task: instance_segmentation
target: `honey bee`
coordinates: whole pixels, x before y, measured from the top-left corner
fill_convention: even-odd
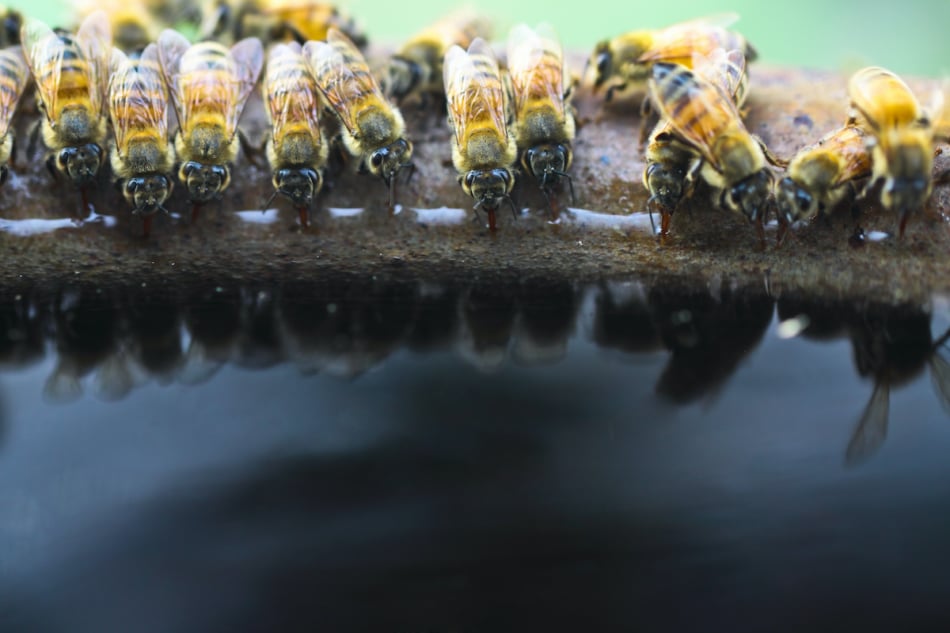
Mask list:
[[[123,195],[132,208],[132,214],[144,216],[144,237],[149,235],[153,213],[159,210],[168,211],[162,206],[172,192],[173,184],[168,174],[173,170],[174,154],[168,136],[167,113],[167,93],[158,58],[157,45],[150,44],[138,60],[131,60],[117,48],[113,51],[108,94],[110,114],[115,140],[110,156],[112,168]]]
[[[850,79],[848,88],[853,111],[848,123],[866,126],[871,135],[869,142],[872,170],[871,177],[860,197],[865,197],[877,184],[881,184],[880,201],[884,209],[897,212],[899,216],[899,236],[903,236],[909,215],[922,209],[929,199],[933,184],[931,173],[933,165],[935,128],[930,115],[941,112],[942,94],[937,90],[931,111],[925,111],[907,85],[894,73],[879,67],[868,67],[859,71]]]
[[[0,5],[0,48],[6,48],[11,46],[20,44],[20,32],[23,21],[22,15],[16,10],[12,8]]]
[[[114,45],[126,53],[139,53],[144,50],[146,46],[157,38],[160,28],[158,22],[144,0],[73,0],[74,8],[79,23],[96,10],[104,10],[109,17]]]
[[[649,86],[652,100],[663,117],[667,119],[679,140],[692,147],[703,159],[697,173],[717,192],[719,206],[743,214],[755,226],[761,243],[764,248],[764,220],[771,202],[771,194],[774,178],[767,163],[781,164],[766,151],[761,140],[751,135],[742,123],[737,105],[719,86],[682,65],[662,62],[654,64]]]
[[[242,40],[229,49],[215,42],[204,42],[191,45],[185,37],[173,30],[167,28],[158,39],[158,53],[163,74],[168,85],[179,123],[179,129],[175,139],[175,148],[180,164],[178,176],[187,189],[194,206],[193,220],[200,205],[220,195],[230,184],[230,166],[238,151],[238,122],[263,65],[262,43],[254,37]]]
[[[515,208],[509,194],[514,184],[513,165],[518,157],[515,137],[508,134],[506,123],[507,104],[498,64],[488,44],[480,38],[476,38],[466,51],[455,45],[446,53],[444,64],[444,82],[449,115],[449,123],[454,132],[452,139],[452,157],[463,191],[474,198],[476,211],[483,207],[487,213],[491,232],[496,229],[495,212],[502,200],[507,200],[515,213]]]
[[[300,45],[293,42],[286,45],[274,45],[269,52],[262,90],[272,131],[266,150],[273,173],[274,191],[288,197],[297,208],[302,226],[307,226],[312,201],[323,185],[323,170],[329,153],[321,131],[319,119],[319,94],[314,80],[303,58]]]
[[[211,0],[204,3],[203,18],[200,29],[201,39],[233,42],[246,37],[256,37],[265,42],[279,42],[296,41],[302,45],[309,40],[320,41],[326,40],[331,27],[341,31],[361,49],[367,44],[365,35],[351,18],[343,14],[332,3],[313,0]]]
[[[790,161],[784,178],[777,183],[776,201],[780,226],[777,239],[781,243],[788,229],[794,222],[828,212],[849,197],[854,200],[858,194],[854,182],[869,175],[871,171],[871,158],[867,147],[868,137],[864,129],[853,125],[846,125],[827,134],[816,143],[800,150]]]
[[[13,46],[0,50],[0,186],[5,182],[9,174],[7,164],[14,153],[14,135],[11,129],[12,118],[29,79],[29,69],[19,46]]]
[[[572,161],[572,142],[575,132],[574,117],[567,102],[570,96],[570,88],[565,89],[565,70],[562,49],[557,37],[550,25],[542,24],[535,31],[525,25],[519,25],[512,29],[508,42],[508,76],[510,80],[513,115],[512,135],[515,139],[523,168],[537,180],[545,197],[549,197],[549,190],[562,176],[569,183],[573,200],[573,182],[567,173]]]
[[[606,85],[606,100],[610,101],[615,93],[632,86],[641,86],[650,79],[652,65],[659,62],[674,63],[690,67],[695,53],[704,57],[719,48],[726,50],[740,50],[748,62],[756,60],[757,52],[741,35],[727,28],[739,19],[736,14],[722,14],[678,23],[662,29],[634,31],[598,43],[588,63],[588,72],[593,74],[592,81],[595,92]]]
[[[703,163],[702,154],[678,136],[671,121],[662,119],[654,128],[645,152],[645,168],[643,174],[643,183],[650,195],[647,204],[651,219],[655,208],[659,209],[661,217],[660,240],[668,235],[672,214],[684,198],[688,198],[691,194]],[[734,50],[727,53],[721,48],[706,56],[696,55],[693,64],[696,73],[720,88],[725,94],[730,95],[735,106],[741,109],[747,95],[748,81],[745,58],[741,51]]]
[[[417,95],[424,101],[430,96],[442,96],[444,88],[442,82],[443,72],[442,65],[446,51],[454,44],[466,49],[475,37],[490,39],[492,31],[490,22],[470,10],[463,9],[445,16],[411,37],[392,57],[387,68],[386,92],[399,103],[411,96]]]
[[[394,206],[395,180],[399,171],[407,167],[411,170],[412,143],[405,138],[405,124],[400,111],[386,100],[360,52],[342,32],[332,27],[328,31],[326,42],[308,41],[303,48],[303,53],[309,64],[318,88],[342,124],[342,140],[349,154],[360,159],[360,172],[366,172],[382,178],[390,190],[389,205]]]
[[[84,208],[89,208],[85,190],[95,179],[102,163],[102,148],[107,136],[107,122],[103,106],[108,76],[108,61],[112,48],[108,17],[101,11],[92,14],[84,21],[75,35],[51,30],[45,23],[28,18],[20,31],[27,62],[36,81],[39,107],[44,116],[40,127],[34,129],[30,144],[32,150],[37,129],[41,131],[44,142],[50,153],[47,159],[47,167],[53,175],[58,171],[66,175],[81,191]]]

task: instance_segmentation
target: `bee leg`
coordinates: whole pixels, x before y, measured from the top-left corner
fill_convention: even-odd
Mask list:
[[[242,129],[238,128],[237,134],[241,148],[249,162],[255,167],[261,168],[262,166],[258,159],[264,152],[265,144],[258,147],[252,144]]]
[[[54,180],[58,180],[58,173],[55,166],[55,162],[54,157],[50,155],[45,162],[47,169],[53,178]]]
[[[648,140],[653,129],[659,121],[659,117],[652,107],[652,103],[649,98],[645,98],[641,104],[640,113],[641,118],[639,130],[639,148],[642,149],[645,147]]]
[[[759,250],[764,251],[766,248],[766,244],[764,224],[763,218],[761,216],[755,220],[755,224],[756,232],[759,238]]]
[[[610,102],[613,98],[614,94],[618,91],[623,91],[627,87],[625,82],[620,84],[615,84],[608,87],[605,93],[605,103]]]
[[[31,160],[35,154],[35,152],[39,138],[40,127],[41,125],[41,120],[37,119],[30,127],[28,131],[27,159]]]

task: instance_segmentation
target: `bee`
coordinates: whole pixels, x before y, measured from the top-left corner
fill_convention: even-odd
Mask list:
[[[153,213],[159,210],[166,211],[163,205],[171,193],[174,184],[168,174],[172,171],[174,160],[173,149],[169,141],[167,119],[167,91],[159,63],[157,45],[150,44],[138,60],[131,60],[117,48],[113,50],[108,95],[109,111],[115,139],[110,156],[112,168],[125,199],[132,207],[132,214],[144,216],[144,236],[149,235]]]
[[[296,41],[302,45],[308,41],[326,41],[330,27],[341,31],[360,48],[364,48],[368,40],[353,19],[343,14],[332,3],[313,0],[211,0],[204,3],[203,20],[199,30],[201,39],[233,42],[246,37],[257,37],[266,43]]]
[[[694,53],[704,56],[719,48],[726,50],[740,50],[748,62],[756,60],[757,52],[741,35],[727,28],[738,20],[738,15],[730,13],[681,22],[662,29],[634,31],[598,43],[588,63],[588,73],[593,75],[592,81],[595,92],[606,85],[606,100],[610,101],[616,92],[626,90],[630,85],[641,86],[650,79],[652,64],[660,62],[675,63],[691,67]]]
[[[515,139],[523,168],[537,180],[545,197],[549,197],[549,188],[564,177],[570,185],[572,200],[574,196],[572,180],[567,173],[572,161],[572,142],[575,132],[575,121],[569,105],[570,87],[566,89],[564,79],[566,73],[561,45],[550,25],[541,24],[536,31],[525,25],[519,25],[512,29],[508,42],[507,53],[513,115],[512,135]]]
[[[174,104],[179,126],[175,139],[175,148],[180,164],[178,176],[187,189],[194,206],[192,215],[195,220],[199,206],[221,194],[230,184],[230,166],[238,152],[238,122],[263,65],[262,43],[254,37],[242,40],[229,49],[215,42],[204,42],[191,45],[186,38],[174,30],[165,29],[158,40],[158,53],[162,70]]]
[[[270,49],[262,89],[266,111],[272,130],[265,150],[272,168],[275,191],[288,197],[297,208],[302,226],[307,226],[309,211],[313,198],[321,189],[323,182],[323,170],[329,153],[321,131],[319,119],[319,93],[314,80],[303,58],[300,45],[293,42],[286,45],[277,44]]]
[[[0,5],[0,48],[5,48],[22,43],[19,36],[23,21],[22,15],[16,10],[12,8]]]
[[[0,50],[0,186],[5,182],[9,174],[7,163],[14,154],[14,136],[11,126],[13,116],[29,79],[29,69],[23,56],[21,46],[13,46]]]
[[[514,184],[513,166],[517,158],[517,145],[514,137],[508,134],[506,123],[507,104],[498,64],[488,44],[480,38],[476,38],[466,51],[456,45],[450,48],[444,59],[444,82],[449,115],[449,123],[454,132],[452,139],[452,157],[463,191],[474,198],[476,211],[483,207],[487,211],[490,231],[496,230],[495,211],[502,200],[507,200],[515,213],[515,208],[509,194]]]
[[[74,7],[79,23],[96,10],[104,10],[109,17],[114,45],[126,53],[139,53],[144,50],[146,46],[157,38],[160,28],[158,22],[144,0],[73,0]]]
[[[865,129],[852,125],[846,125],[827,134],[816,143],[800,150],[790,161],[784,178],[777,183],[776,200],[780,229],[777,237],[779,245],[789,227],[796,221],[826,213],[850,197],[853,201],[858,194],[854,182],[869,175],[871,171],[871,158],[867,147],[868,137]]]
[[[394,207],[395,179],[398,172],[407,167],[411,170],[412,143],[405,138],[405,124],[400,111],[386,100],[361,53],[341,31],[331,27],[328,31],[326,42],[308,41],[303,48],[303,53],[309,64],[318,88],[342,124],[342,140],[349,154],[360,159],[360,172],[366,172],[382,178],[390,190],[389,206]]]
[[[761,243],[764,248],[764,220],[771,202],[771,194],[774,178],[767,163],[782,164],[767,152],[762,141],[749,133],[743,125],[737,104],[719,86],[682,65],[663,62],[654,64],[649,86],[652,100],[663,117],[667,119],[679,140],[692,147],[703,159],[697,173],[718,193],[717,205],[742,214],[755,225]]]
[[[897,212],[899,216],[899,236],[903,236],[909,215],[922,209],[929,199],[933,184],[931,173],[933,165],[935,128],[930,115],[941,112],[942,92],[935,92],[935,98],[931,111],[925,111],[907,85],[894,73],[879,67],[869,67],[861,70],[851,77],[848,88],[852,106],[852,113],[848,124],[865,126],[871,134],[869,141],[872,170],[871,177],[860,197],[865,197],[878,183],[882,184],[880,200],[884,209]]]
[[[444,90],[442,81],[443,73],[442,65],[446,51],[454,44],[466,49],[475,37],[490,39],[492,31],[490,22],[470,10],[463,9],[445,16],[411,37],[392,57],[387,69],[386,92],[399,103],[415,94],[424,100],[431,95],[442,96]]]
[[[108,77],[108,63],[112,48],[108,16],[102,11],[91,14],[84,22],[75,35],[51,30],[45,23],[28,18],[21,29],[21,38],[27,61],[37,86],[37,100],[43,116],[41,127],[34,128],[29,147],[34,146],[37,131],[41,131],[44,142],[50,153],[47,159],[47,168],[55,175],[56,171],[65,174],[81,191],[84,207],[89,208],[85,190],[95,179],[102,163],[102,148],[107,137],[107,121],[103,107]]]
[[[672,214],[678,206],[681,200],[690,197],[703,163],[702,154],[678,136],[671,121],[662,119],[654,128],[645,152],[645,168],[643,174],[643,183],[650,195],[647,204],[651,219],[654,208],[658,206],[661,216],[660,240],[664,239],[668,234]],[[736,107],[741,109],[747,95],[748,81],[745,58],[741,51],[734,50],[727,53],[721,48],[706,56],[696,55],[693,64],[696,73],[721,88],[724,93],[730,96]]]

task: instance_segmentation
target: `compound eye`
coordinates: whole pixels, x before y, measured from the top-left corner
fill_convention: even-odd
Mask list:
[[[377,152],[373,154],[371,159],[371,163],[373,167],[378,167],[382,164],[383,158],[383,152]]]
[[[798,190],[795,195],[795,199],[798,206],[802,211],[807,210],[811,203],[811,196],[803,190]]]
[[[602,77],[606,73],[610,63],[610,54],[606,52],[600,53],[597,58],[597,71],[599,76]]]
[[[465,182],[468,187],[470,187],[474,184],[476,177],[476,176],[475,172],[470,172],[466,175],[465,180]]]

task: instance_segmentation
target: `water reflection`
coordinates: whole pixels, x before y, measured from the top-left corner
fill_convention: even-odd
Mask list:
[[[194,385],[206,382],[227,365],[256,370],[290,362],[304,374],[327,374],[351,379],[373,369],[404,348],[418,354],[453,352],[482,372],[494,372],[510,361],[524,365],[547,365],[565,358],[572,338],[585,335],[597,346],[630,359],[666,356],[654,383],[657,396],[671,404],[711,403],[763,339],[777,311],[780,335],[816,341],[850,341],[855,373],[872,384],[864,411],[855,411],[856,427],[847,449],[847,461],[856,464],[877,451],[886,436],[891,392],[929,372],[937,399],[950,412],[950,366],[946,332],[934,332],[930,307],[836,303],[795,296],[772,297],[764,286],[736,287],[728,283],[702,289],[629,281],[609,281],[583,286],[564,279],[527,278],[511,286],[484,279],[467,284],[391,281],[342,275],[313,282],[294,282],[276,286],[213,286],[193,288],[172,296],[139,288],[123,291],[68,287],[44,301],[21,296],[0,304],[0,362],[7,371],[25,367],[42,359],[49,348],[56,356],[42,394],[50,402],[74,402],[86,393],[107,401],[123,399],[137,387],[148,383]]]

